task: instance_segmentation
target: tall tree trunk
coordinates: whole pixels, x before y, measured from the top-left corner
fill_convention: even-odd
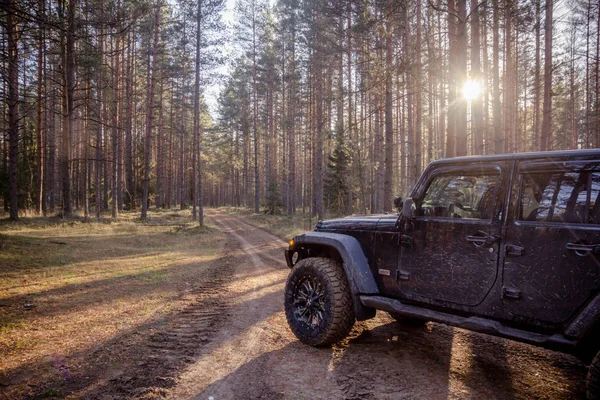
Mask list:
[[[484,141],[483,154],[491,154],[493,146],[493,138],[491,137],[490,120],[490,109],[489,71],[488,36],[488,21],[489,9],[487,3],[483,3],[481,10],[482,27],[481,38],[483,59],[482,68],[482,82],[484,86],[483,97],[483,105],[482,114],[483,112],[482,136]]]
[[[146,102],[147,102],[146,125],[144,160],[144,171],[143,190],[142,203],[141,218],[147,218],[147,212],[148,208],[150,161],[152,153],[152,134],[154,115],[154,96],[155,78],[157,62],[157,53],[159,34],[159,26],[161,5],[160,1],[155,7],[155,14],[153,30],[153,40],[150,52],[151,62],[151,67],[148,72],[148,88]]]
[[[346,147],[348,144],[348,139],[344,133],[344,97],[345,93],[344,88],[344,60],[343,62],[344,52],[340,52],[336,55],[337,71],[337,90],[336,113],[336,129],[337,143],[341,143]],[[344,47],[344,37],[343,32],[344,20],[344,16],[341,11],[342,2],[338,2],[337,5],[340,13],[339,26],[337,33],[339,41],[337,42],[341,49]],[[348,214],[348,210],[349,206],[348,201],[348,197],[342,198],[341,195],[338,201],[338,208],[337,212],[339,215]],[[350,183],[347,176],[342,177],[349,191]]]
[[[457,45],[455,78],[456,102],[456,139],[455,156],[463,156],[467,154],[467,104],[465,98],[461,96],[462,88],[466,81],[467,73],[467,36],[466,21],[467,17],[466,8],[466,0],[456,0],[458,18]]]
[[[544,90],[543,113],[541,140],[541,151],[550,150],[552,147],[552,65],[552,50],[553,40],[552,36],[553,32],[553,0],[546,0],[545,11],[545,21],[544,32],[545,36],[544,63]]]
[[[449,158],[456,156],[456,145],[458,102],[458,76],[459,63],[458,54],[459,49],[458,38],[458,15],[457,11],[456,0],[448,0],[448,12],[447,19],[449,47],[448,96],[448,111],[447,116],[448,122],[446,140],[446,147],[445,156]]]
[[[595,105],[595,118],[596,128],[595,143],[594,147],[600,147],[600,86],[600,24],[597,29],[596,36],[596,52],[595,75],[595,92],[596,96]],[[598,7],[597,21],[600,21],[600,7]]]
[[[413,102],[414,80],[411,75],[412,69],[412,64],[409,60],[409,64],[405,71],[405,81],[406,99],[407,129],[406,144],[405,148],[406,152],[406,177],[408,187],[412,187],[416,181],[417,178],[415,174],[415,145],[413,115]],[[407,59],[412,61],[412,51],[410,43],[410,21],[407,8],[403,10],[405,23],[404,28],[404,40],[403,47]]]
[[[115,37],[116,45],[113,51],[115,55],[113,65],[113,102],[112,106],[113,112],[112,125],[112,179],[111,196],[112,218],[114,219],[118,218],[119,211],[118,204],[118,183],[119,179],[118,172],[119,137],[120,111],[119,107],[120,93],[120,64],[119,60],[120,50],[120,37],[121,33],[118,27]]]
[[[193,127],[194,143],[192,167],[193,175],[193,194],[194,198],[193,213],[194,220],[196,217],[196,207],[198,204],[198,217],[199,225],[203,226],[204,222],[203,209],[202,176],[202,171],[198,168],[201,161],[200,146],[200,129],[200,63],[201,37],[202,7],[202,0],[197,0],[197,15],[196,38],[195,78],[194,91],[194,118]],[[197,155],[198,160],[195,159]]]
[[[123,113],[122,91],[123,79],[127,79],[123,76],[124,70],[123,65],[126,60],[125,55],[126,47],[127,47],[123,33],[123,27],[121,22],[119,21],[117,28],[119,32],[117,50],[117,64],[119,69],[117,105],[118,119],[117,130],[118,128],[118,140],[117,163],[117,184],[116,188],[117,198],[117,207],[119,211],[123,211],[124,201],[124,194],[123,189],[124,185],[123,178],[123,161],[124,153],[123,122],[121,114]],[[121,10],[121,0],[118,0],[118,9]],[[119,58],[122,60],[119,64]],[[118,17],[122,17],[120,13]],[[118,46],[122,43],[121,47]]]
[[[316,126],[315,135],[315,151],[313,165],[313,190],[314,208],[313,213],[320,220],[324,218],[323,179],[323,128],[324,124],[323,109],[323,66],[324,58],[320,34],[318,32],[315,37],[316,41],[316,49],[314,52],[315,87],[316,116],[315,121]],[[320,26],[320,16],[317,16],[317,26]]]
[[[352,93],[352,1],[346,1],[346,19],[347,24],[346,29],[347,43],[346,54],[347,64],[346,66],[347,70],[346,74],[347,78],[348,92],[348,144],[350,148],[355,148],[354,145],[357,141],[355,132],[357,132],[356,123],[353,123],[352,116],[354,112],[353,108]],[[348,202],[347,215],[353,214],[354,196],[354,185],[358,175],[363,173],[359,169],[361,153],[358,147],[355,155],[352,151],[349,158],[350,164],[350,170],[348,176]],[[364,201],[363,204],[363,209],[365,208]]]
[[[585,63],[586,67],[585,78],[585,140],[586,147],[590,147],[592,142],[591,141],[591,134],[590,117],[591,111],[590,74],[590,42],[591,12],[591,0],[588,0],[586,8],[586,48]]]
[[[575,64],[576,50],[575,41],[577,36],[577,32],[575,28],[571,27],[571,33],[569,54],[570,58],[569,63],[569,117],[570,127],[569,125],[571,141],[570,145],[571,149],[577,149],[578,141],[578,133],[576,127],[577,120],[576,115],[576,109],[577,107],[575,95]]]
[[[83,130],[84,134],[84,145],[83,164],[84,168],[83,177],[83,194],[84,216],[85,221],[89,220],[89,192],[91,175],[90,174],[90,169],[91,165],[89,156],[90,140],[89,122],[90,118],[89,116],[91,96],[90,93],[91,84],[90,77],[90,69],[87,67],[87,74],[88,78],[86,84],[86,92],[84,114],[84,126]]]
[[[532,150],[539,150],[541,147],[540,112],[541,85],[540,81],[541,63],[541,45],[540,41],[541,35],[541,6],[540,4],[541,0],[535,0],[535,56],[534,79],[534,92],[533,111],[534,115],[533,130],[533,138],[534,146]]]
[[[481,79],[480,44],[480,17],[478,0],[471,0],[471,79],[483,86],[484,84]],[[472,120],[471,129],[474,142],[475,154],[484,155],[483,126],[483,99],[480,97],[472,100],[471,107]]]
[[[289,194],[288,201],[288,213],[295,214],[296,210],[296,181],[295,160],[296,148],[295,133],[296,111],[296,80],[295,76],[296,72],[295,45],[296,31],[295,18],[292,22],[291,53],[290,71],[289,75],[291,78],[290,84],[288,86],[290,95],[288,97],[288,105],[289,109],[288,116],[288,138],[289,154],[288,158],[289,166],[288,190]]]
[[[385,169],[384,176],[383,211],[391,212],[393,203],[393,188],[394,152],[392,102],[392,74],[393,70],[392,55],[392,19],[393,15],[392,0],[387,0],[386,5],[386,23],[385,42],[386,46],[385,67],[384,71],[385,75]],[[417,46],[419,46],[420,34],[420,25],[417,21]],[[420,7],[420,0],[417,0],[417,13],[419,13]],[[417,91],[417,98],[420,99],[420,88]],[[417,57],[417,69],[421,67]],[[419,49],[416,54],[420,54]],[[420,143],[418,139],[416,143]]]
[[[505,13],[505,44],[505,60],[504,83],[503,87],[504,91],[504,147],[503,152],[511,152],[515,151],[514,146],[514,133],[513,129],[515,118],[515,100],[513,95],[514,91],[513,76],[514,65],[513,56],[513,46],[512,11],[513,4],[511,0],[506,0],[504,9]]]
[[[56,121],[55,117],[57,114],[57,104],[58,102],[57,87],[56,83],[50,83],[53,85],[52,92],[52,97],[50,103],[50,109],[47,133],[48,149],[47,173],[48,181],[47,187],[48,191],[48,208],[51,212],[55,212],[56,200]],[[58,83],[58,78],[53,81]]]
[[[493,63],[492,67],[493,91],[493,98],[492,102],[493,112],[494,138],[494,152],[497,154],[503,153],[501,125],[502,127],[501,118],[500,89],[499,60],[499,15],[501,11],[499,9],[498,0],[493,0],[492,6],[493,12]]]
[[[97,107],[98,123],[96,139],[95,172],[95,208],[96,218],[100,219],[102,208],[101,177],[102,142],[103,122],[103,79],[104,35],[103,25],[101,23],[99,27],[98,46],[98,53],[99,57],[98,68],[98,77],[97,98],[98,102]],[[101,11],[103,6],[103,0],[100,3]]]
[[[260,202],[259,167],[258,151],[259,147],[259,141],[257,128],[258,110],[257,85],[257,63],[256,58],[257,54],[257,14],[256,5],[254,2],[252,5],[252,79],[253,105],[253,125],[254,147],[254,212],[259,213]]]
[[[135,192],[134,183],[133,158],[133,139],[132,135],[133,119],[133,111],[134,107],[133,100],[133,70],[132,66],[133,62],[133,48],[135,45],[135,32],[132,27],[132,31],[128,37],[128,56],[126,70],[125,96],[126,100],[125,145],[125,166],[126,186],[125,190],[126,194],[125,203],[125,207],[130,210],[135,208],[135,201],[134,196]]]
[[[446,79],[447,73],[442,55],[445,49],[444,43],[442,39],[442,20],[440,14],[438,14],[438,43],[440,47],[439,64],[438,62],[440,79],[439,92],[439,108],[438,125],[439,123],[438,132],[438,153],[440,158],[444,157],[446,146],[445,148],[446,128],[446,118],[447,114],[446,107]]]
[[[416,183],[416,181],[421,174],[422,162],[423,141],[422,132],[422,91],[422,19],[422,0],[417,0],[416,13],[416,25],[415,60],[414,69],[415,93],[415,108],[414,112],[415,122],[414,130],[415,134],[414,147],[414,180],[411,185]]]
[[[42,103],[44,96],[43,90],[44,66],[44,28],[40,23],[38,35],[37,85],[37,123],[36,127],[37,139],[37,170],[36,193],[37,201],[36,206],[38,215],[42,213],[43,198],[44,194],[43,190],[44,184],[43,130],[43,123],[45,116],[42,111],[44,107]],[[45,18],[45,0],[38,0],[40,17]]]
[[[158,80],[160,83],[159,88],[158,111],[158,130],[156,140],[156,200],[155,204],[157,208],[165,208],[165,175],[166,153],[166,147],[164,129],[164,80],[164,71],[160,70],[160,75],[161,74]]]
[[[16,12],[9,11],[6,15],[6,28],[8,39],[8,94],[7,98],[8,106],[8,129],[9,151],[9,164],[8,168],[9,176],[9,194],[10,220],[18,220],[18,196],[19,192],[18,183],[18,175],[19,135],[19,90],[18,69],[19,65],[18,58],[18,39],[19,35],[17,22],[15,19]],[[16,11],[17,7],[16,0],[9,0],[9,7]]]
[[[383,212],[384,190],[384,164],[385,160],[384,145],[383,124],[381,120],[382,113],[380,108],[381,106],[380,93],[375,93],[375,114],[374,123],[375,127],[374,150],[374,158],[373,162],[375,169],[375,185],[374,194],[375,198],[374,205],[372,212],[377,213]]]
[[[61,160],[62,198],[63,205],[62,212],[65,217],[71,216],[72,212],[71,187],[70,159],[71,143],[73,134],[74,120],[74,103],[73,99],[75,86],[75,59],[74,55],[75,35],[75,20],[76,0],[69,0],[67,12],[67,23],[66,46],[64,51],[65,69],[65,76],[64,80],[65,86],[63,92],[63,130]]]

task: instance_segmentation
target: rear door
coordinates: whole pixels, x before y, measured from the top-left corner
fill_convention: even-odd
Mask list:
[[[508,219],[503,280],[503,301],[507,309],[513,314],[550,323],[560,323],[568,320],[581,305],[600,288],[600,162],[563,162],[525,163],[521,162],[517,167],[518,174],[513,187],[514,194]]]

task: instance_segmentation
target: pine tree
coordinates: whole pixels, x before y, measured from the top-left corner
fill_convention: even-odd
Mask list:
[[[344,136],[338,131],[336,135],[336,140],[334,149],[328,158],[327,171],[325,178],[325,186],[324,191],[327,210],[335,215],[340,216],[346,214],[349,189],[347,177],[350,171],[350,160],[348,148],[344,142]]]

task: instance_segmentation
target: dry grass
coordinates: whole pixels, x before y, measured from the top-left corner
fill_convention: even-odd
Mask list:
[[[244,217],[249,223],[262,229],[264,229],[286,241],[296,235],[304,232],[313,230],[314,226],[317,222],[316,217],[311,218],[306,213],[303,217],[302,213],[298,212],[291,216],[286,214],[274,215],[269,215],[262,213],[257,214],[247,208],[233,207],[221,207],[218,210],[224,213],[233,214]]]
[[[124,213],[118,221],[84,222],[80,219],[64,220],[56,218],[31,218],[15,223],[0,220],[0,384],[19,385],[14,380],[15,371],[30,368],[52,367],[53,360],[89,350],[100,343],[143,324],[177,307],[195,287],[198,268],[208,268],[221,254],[225,236],[213,226],[197,227],[191,219],[189,211],[153,211],[147,221],[140,221],[137,213]],[[12,382],[1,382],[6,376],[11,376]]]

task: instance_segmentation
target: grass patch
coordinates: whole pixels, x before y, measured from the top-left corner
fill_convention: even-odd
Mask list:
[[[13,321],[6,316],[4,316],[0,315],[0,335],[8,335],[12,331],[16,329],[22,329],[26,327],[26,326],[25,322],[21,321]]]
[[[45,391],[39,396],[40,399],[55,398],[59,397],[61,393],[58,390],[54,389],[49,389]]]
[[[212,225],[201,227],[192,220],[190,210],[150,210],[147,220],[139,221],[139,212],[123,212],[117,220],[106,218],[84,221],[80,216],[65,220],[58,218],[24,218],[16,222],[0,221],[0,361],[0,377],[29,364],[59,355],[67,358],[74,354],[83,354],[88,349],[156,318],[177,308],[194,281],[202,278],[202,273],[212,267],[214,261],[221,255],[225,240],[224,234]],[[35,375],[41,381],[48,377]]]

